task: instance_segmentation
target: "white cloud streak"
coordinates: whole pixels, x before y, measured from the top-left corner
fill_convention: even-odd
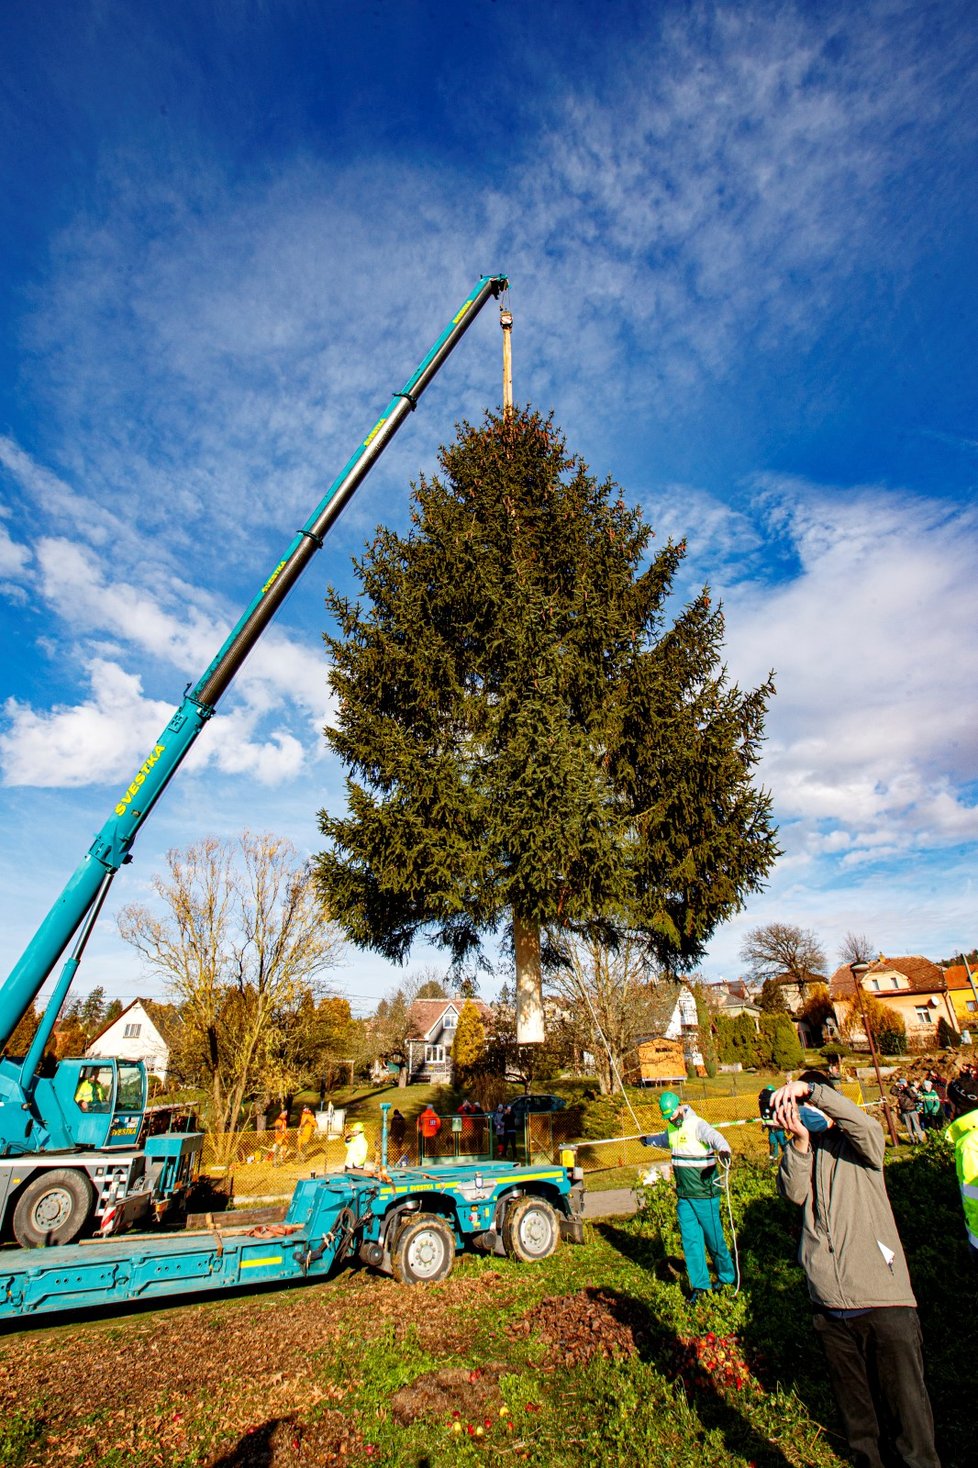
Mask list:
[[[745,682],[757,682],[773,665],[778,688],[771,715],[763,773],[773,789],[791,849],[810,842],[812,853],[842,852],[849,863],[974,840],[978,835],[974,782],[978,761],[978,727],[972,690],[978,685],[978,652],[971,631],[978,621],[978,585],[972,572],[978,550],[978,514],[971,508],[953,508],[923,498],[865,487],[848,491],[768,478],[758,481],[761,502],[777,520],[801,566],[796,575],[777,584],[739,581],[724,595],[733,669]]]

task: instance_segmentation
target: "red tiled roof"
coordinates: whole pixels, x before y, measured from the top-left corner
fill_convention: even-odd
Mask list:
[[[436,1025],[448,1008],[453,1008],[459,1016],[466,1001],[460,998],[416,999],[412,1004],[408,1014],[409,1034],[421,1037],[427,1035]],[[475,1005],[484,1021],[491,1017],[491,1008],[479,1000],[474,998],[471,1002]]]
[[[937,964],[919,954],[894,958],[882,956],[870,964],[866,972],[865,979],[892,971],[898,972],[907,978],[909,991],[919,993],[945,992],[947,986],[941,969]],[[855,992],[855,985],[850,965],[842,965],[832,976],[829,982],[830,995],[833,1000],[847,998]]]
[[[971,991],[972,984],[969,979],[968,970],[964,964],[947,966],[943,971],[948,990],[966,990]],[[978,974],[972,969],[975,984],[978,988]]]

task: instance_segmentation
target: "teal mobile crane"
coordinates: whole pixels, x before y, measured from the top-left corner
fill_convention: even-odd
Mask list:
[[[239,668],[323,542],[331,526],[488,299],[507,288],[506,276],[483,276],[407,382],[394,396],[266,579],[203,675],[192,686],[127,786],[119,795],[111,814],[0,989],[0,1052],[4,1049],[58,963],[65,960],[26,1056],[0,1059],[0,1229],[24,1247],[68,1245],[91,1227],[106,1237],[129,1224],[166,1211],[184,1198],[199,1171],[200,1133],[169,1131],[145,1138],[147,1076],[141,1061],[68,1059],[53,1064],[43,1055],[113,878],[130,857],[134,838],[214,711]],[[346,1200],[336,1213],[337,1238],[358,1235],[347,1227],[348,1217],[360,1218],[362,1204],[332,1184],[321,1196]],[[325,1207],[318,1189],[301,1185],[292,1206],[318,1221]],[[108,1268],[107,1256],[101,1253],[99,1270]]]

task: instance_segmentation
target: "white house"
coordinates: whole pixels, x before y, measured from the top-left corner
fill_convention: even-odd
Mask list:
[[[169,1062],[170,1047],[163,1032],[167,1029],[167,1008],[148,1000],[136,999],[96,1035],[85,1054],[93,1058],[113,1058],[143,1061],[148,1072],[165,1080]]]

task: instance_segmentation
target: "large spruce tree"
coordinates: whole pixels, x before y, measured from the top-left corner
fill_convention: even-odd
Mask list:
[[[544,963],[559,956],[561,938],[572,933],[614,944],[626,933],[640,936],[654,961],[674,972],[694,965],[714,931],[759,886],[777,854],[768,795],[752,783],[772,683],[746,693],[728,682],[721,659],[723,618],[705,591],[670,621],[665,608],[685,546],[669,543],[647,558],[652,531],[609,480],[599,484],[549,420],[526,409],[459,428],[456,441],[439,453],[443,474],[414,486],[411,531],[405,536],[381,529],[356,567],[362,594],[352,601],[331,590],[326,601],[339,633],[325,636],[340,713],[326,739],[348,768],[348,811],[320,813],[327,844],[315,867],[327,908],[354,941],[401,962],[422,931],[462,962],[506,922],[513,936],[518,972],[542,950]]]

